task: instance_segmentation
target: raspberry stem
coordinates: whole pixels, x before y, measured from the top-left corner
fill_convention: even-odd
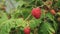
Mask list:
[[[24,20],[28,20],[30,18],[31,14],[29,14],[27,18]]]

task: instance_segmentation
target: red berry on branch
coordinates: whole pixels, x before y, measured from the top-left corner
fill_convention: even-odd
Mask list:
[[[24,34],[30,34],[30,27],[26,27],[25,29],[24,27]]]
[[[38,6],[37,8],[33,8],[32,11],[32,16],[33,16],[37,19],[39,19],[41,16],[41,10]]]
[[[55,10],[51,9],[53,10],[50,10],[51,14],[54,15],[56,14]]]

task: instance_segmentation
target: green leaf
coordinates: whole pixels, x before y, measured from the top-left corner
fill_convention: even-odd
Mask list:
[[[16,27],[14,28],[19,27],[21,27],[19,26],[24,27],[26,26],[26,22],[21,18],[22,19],[12,19],[5,21],[0,24],[0,34],[9,34],[11,28]]]
[[[23,11],[22,12],[24,19],[28,17],[28,16],[31,12],[31,8],[23,8],[19,11]]]
[[[2,11],[0,13],[0,24],[4,21],[8,20],[7,14]]]
[[[53,33],[51,32],[55,33],[55,31],[53,27],[47,22],[43,23],[40,27],[40,33],[44,34],[44,33],[48,34],[49,33]]]
[[[37,19],[33,19],[31,20],[30,21],[30,26],[32,29],[38,26],[38,24],[39,26],[41,22],[39,18],[39,20]]]

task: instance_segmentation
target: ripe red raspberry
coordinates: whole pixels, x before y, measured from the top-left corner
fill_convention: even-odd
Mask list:
[[[49,11],[52,13],[50,14],[55,15],[56,13],[54,9],[53,9]]]
[[[24,34],[30,34],[30,27],[26,27],[25,29],[24,27]]]
[[[32,16],[33,16],[37,19],[39,19],[41,15],[41,10],[38,6],[37,8],[33,8],[32,11]]]

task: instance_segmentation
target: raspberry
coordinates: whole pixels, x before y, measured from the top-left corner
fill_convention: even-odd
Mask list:
[[[24,27],[24,34],[30,34],[30,27],[26,27],[25,29]]]
[[[33,8],[32,11],[32,16],[33,16],[37,19],[39,19],[41,15],[41,10],[38,6],[37,8]]]
[[[53,10],[50,11],[52,15],[55,15],[56,14],[55,10],[51,9]]]

